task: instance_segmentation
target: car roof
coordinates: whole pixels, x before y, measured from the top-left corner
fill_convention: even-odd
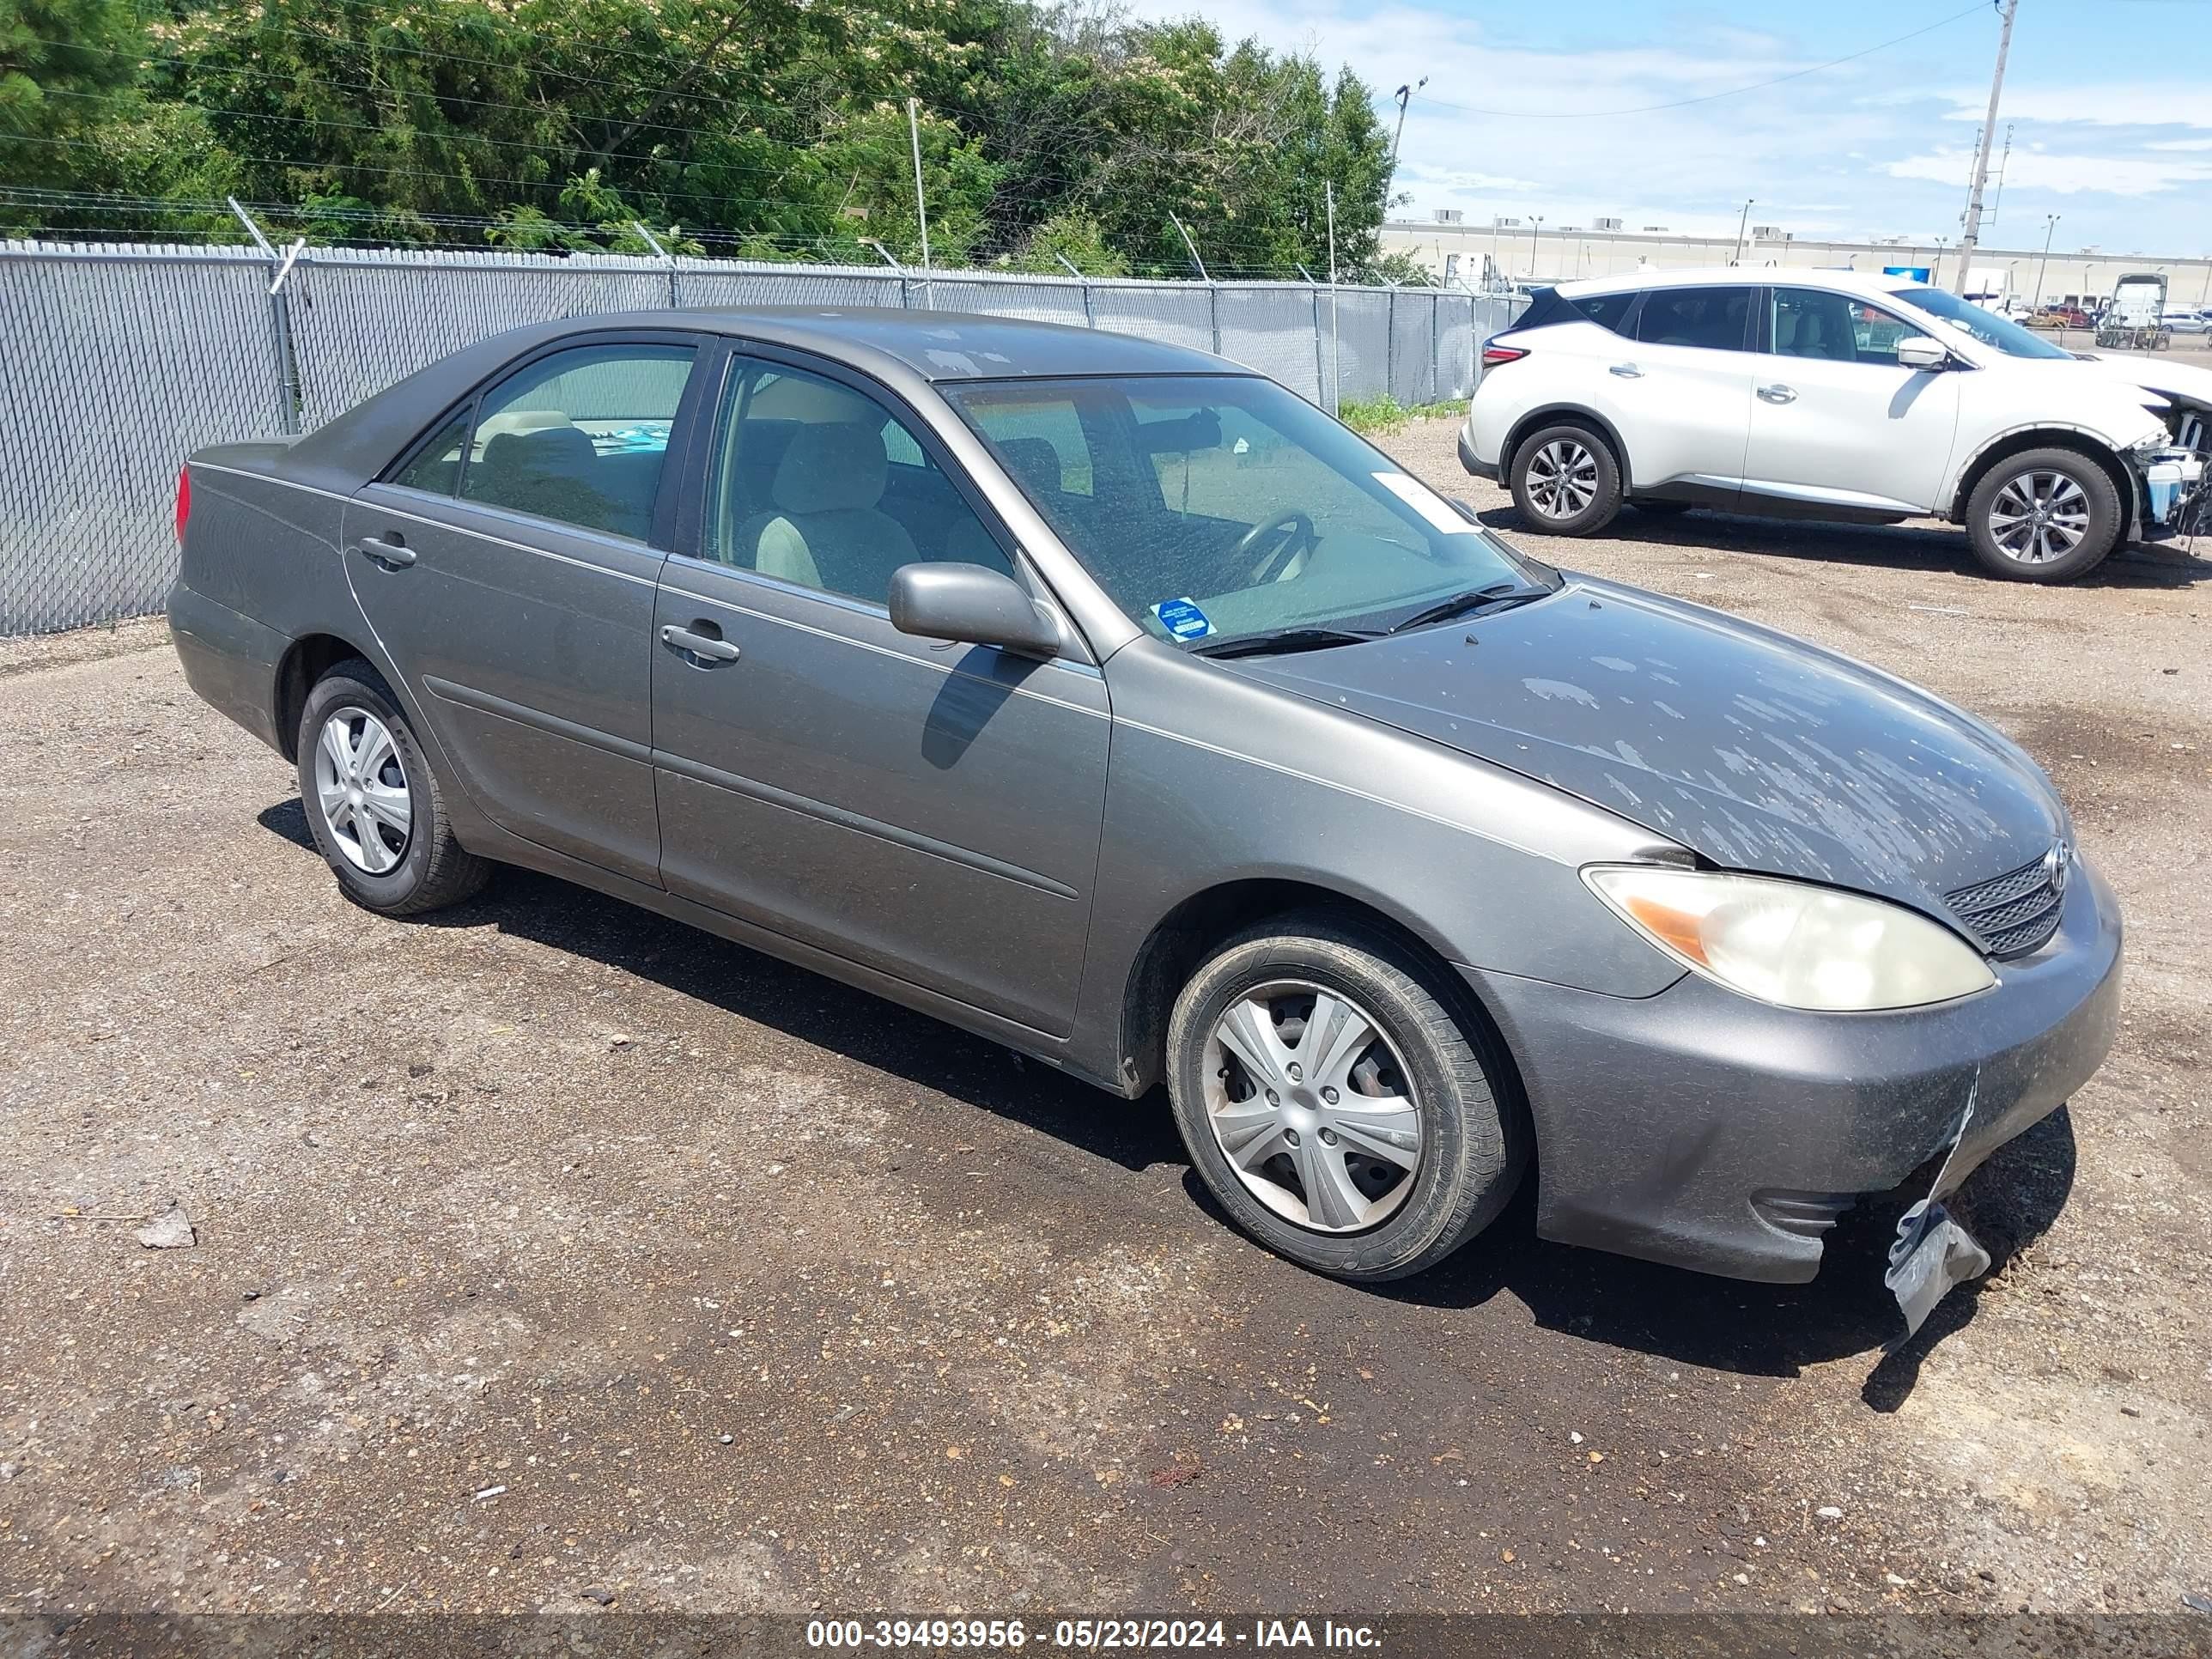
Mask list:
[[[1719,265],[1697,268],[1646,269],[1558,284],[1558,291],[1567,297],[1671,287],[1759,283],[1820,288],[1872,298],[1924,284],[1912,276],[1810,267]]]
[[[378,472],[459,398],[526,355],[579,337],[609,333],[701,331],[810,353],[851,368],[909,396],[943,382],[1116,374],[1251,374],[1253,371],[1197,350],[1113,331],[958,312],[862,307],[762,306],[591,313],[512,329],[465,347],[388,386],[296,441],[287,461],[292,475],[343,492]]]
[[[927,381],[1133,374],[1250,372],[1201,351],[1110,331],[956,311],[851,306],[742,306],[578,316],[564,325],[574,332],[611,327],[696,327],[814,352],[860,367],[881,368],[885,359]]]

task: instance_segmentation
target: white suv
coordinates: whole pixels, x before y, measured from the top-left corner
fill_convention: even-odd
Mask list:
[[[1980,561],[1996,574],[2045,583],[2070,580],[2094,567],[2125,537],[2155,538],[2192,522],[2201,500],[2212,371],[2130,356],[2080,357],[1986,310],[1926,284],[1842,271],[1728,268],[1577,282],[1540,291],[1515,326],[1489,340],[1458,450],[1468,471],[1505,483],[1534,528],[1585,536],[1611,522],[1624,501],[1653,513],[1705,505],[1751,513],[1878,522],[1930,514],[1965,524]]]

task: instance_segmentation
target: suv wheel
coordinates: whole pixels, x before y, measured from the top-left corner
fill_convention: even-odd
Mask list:
[[[1274,919],[1231,939],[1196,972],[1176,1000],[1168,1035],[1169,1087],[1179,1129],[1198,1173],[1237,1225],[1268,1248],[1311,1269],[1352,1280],[1386,1280],[1417,1273],[1437,1262],[1491,1221],[1511,1196],[1524,1161],[1515,1076],[1496,1038],[1478,1018],[1458,1019],[1425,970],[1387,938],[1314,915]]]
[[[1970,496],[1966,516],[1975,554],[1987,570],[2008,579],[2049,584],[2074,580],[2100,563],[2116,545],[2124,520],[2119,495],[2106,471],[2087,455],[2069,449],[2044,448],[2008,457],[1985,473]]]
[[[314,838],[347,897],[371,911],[398,918],[459,902],[481,889],[489,877],[489,864],[465,850],[454,839],[438,787],[419,744],[386,683],[369,663],[355,658],[336,665],[308,691],[295,744],[303,808]]]
[[[1622,496],[1621,468],[1606,439],[1587,427],[1568,423],[1544,428],[1525,439],[1515,451],[1509,484],[1517,507],[1535,529],[1555,534],[1579,537],[1594,533],[1610,523],[1619,512]]]

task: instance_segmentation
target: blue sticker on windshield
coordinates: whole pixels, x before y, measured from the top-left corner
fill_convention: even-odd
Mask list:
[[[1202,638],[1215,632],[1213,625],[1196,604],[1187,596],[1164,600],[1152,607],[1152,613],[1172,637],[1179,641]]]

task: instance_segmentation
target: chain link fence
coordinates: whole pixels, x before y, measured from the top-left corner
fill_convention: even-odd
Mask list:
[[[484,337],[523,324],[624,309],[760,305],[873,306],[984,313],[1121,332],[1212,352],[1260,371],[1324,408],[1387,395],[1408,406],[1468,396],[1480,341],[1510,321],[1510,302],[1464,293],[1267,283],[1178,283],[593,255],[66,245],[0,242],[0,637],[54,631],[158,611],[176,567],[171,513],[176,471],[191,451],[216,442],[313,428],[408,374]]]

